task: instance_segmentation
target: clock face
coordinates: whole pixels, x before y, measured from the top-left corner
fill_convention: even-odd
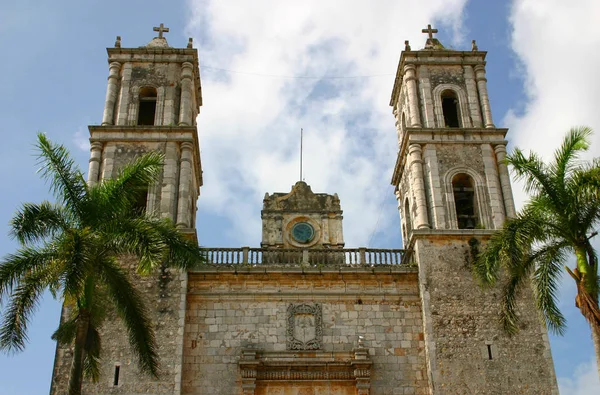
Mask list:
[[[315,233],[314,229],[309,223],[305,222],[299,222],[294,225],[292,229],[292,236],[294,240],[300,243],[307,243],[311,241],[314,237]]]

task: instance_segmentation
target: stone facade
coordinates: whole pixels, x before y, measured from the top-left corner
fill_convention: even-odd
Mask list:
[[[498,326],[499,290],[484,293],[474,282],[470,268],[475,250],[515,212],[508,171],[504,162],[507,130],[493,125],[485,78],[485,51],[448,51],[431,35],[424,50],[413,52],[408,44],[402,54],[390,103],[396,120],[399,149],[392,182],[398,199],[405,250],[344,249],[341,205],[338,196],[315,192],[301,180],[287,193],[265,194],[261,248],[207,249],[207,265],[186,274],[164,269],[143,278],[135,274],[136,261],[124,256],[122,260],[146,298],[155,325],[162,373],[157,380],[140,374],[120,320],[111,315],[103,329],[102,377],[99,383],[84,383],[84,394],[236,394],[240,395],[401,394],[558,394],[546,331],[528,294],[518,303],[524,324],[518,335],[509,338]],[[159,182],[148,190],[146,210],[175,221],[181,231],[195,238],[196,208],[202,177],[196,119],[202,102],[197,51],[189,43],[186,49],[169,48],[160,26],[159,35],[143,48],[121,48],[120,38],[109,50],[109,77],[102,125],[91,127],[90,184],[115,176],[127,161],[153,149],[165,153],[165,164]],[[56,355],[51,394],[65,394],[73,349],[58,347]]]
[[[157,183],[149,188],[146,203],[146,210],[173,221],[181,231],[195,239],[196,205],[202,183],[202,176],[197,129],[195,120],[202,102],[197,50],[192,48],[178,49],[169,47],[164,37],[157,37],[146,46],[138,48],[121,48],[119,38],[114,48],[108,48],[109,77],[102,125],[89,126],[91,147],[88,177],[88,183],[93,184],[116,176],[124,165],[145,152],[158,151],[165,155],[164,169]],[[126,330],[114,314],[107,319],[102,331],[102,378],[98,384],[85,383],[83,391],[89,394],[113,393],[132,394],[151,393],[180,394],[183,333],[187,285],[187,273],[167,270],[158,270],[150,276],[140,277],[136,275],[136,262],[124,257],[122,262],[130,271],[151,309],[159,351],[161,372],[159,380],[140,374],[130,349]],[[72,347],[57,347],[51,390],[51,394],[65,394],[67,387],[72,355]],[[144,101],[151,104],[151,108],[144,108]],[[145,118],[139,113],[144,111],[150,116]],[[118,385],[113,384],[118,374]]]
[[[419,285],[429,389],[430,394],[457,394],[474,393],[497,394],[515,393],[532,394],[558,394],[546,329],[537,312],[532,296],[526,292],[519,304],[523,325],[519,333],[509,338],[499,325],[501,290],[482,291],[475,283],[471,269],[474,254],[504,222],[506,218],[516,215],[507,167],[505,163],[507,129],[496,128],[492,120],[485,75],[485,53],[474,47],[472,51],[446,50],[438,40],[430,36],[424,50],[412,51],[409,47],[402,53],[390,104],[393,108],[399,139],[398,155],[392,181],[396,189],[405,247],[411,249],[419,271]]]
[[[308,268],[301,272],[271,265],[259,270],[220,267],[206,268],[190,274],[184,345],[183,394],[237,394],[246,383],[246,394],[356,394],[359,381],[352,365],[357,363],[356,352],[364,347],[367,362],[366,387],[373,394],[427,394],[427,386],[421,315],[415,268],[390,266],[376,273],[363,267],[346,268],[343,274],[338,266],[326,269]],[[297,350],[290,346],[290,307],[317,304],[322,314],[320,340],[305,350]],[[240,375],[240,366],[247,366],[251,361],[256,376],[248,379]],[[311,387],[311,392],[302,392],[303,387]],[[293,385],[285,382],[295,377]],[[247,358],[248,351],[252,351],[252,358]]]

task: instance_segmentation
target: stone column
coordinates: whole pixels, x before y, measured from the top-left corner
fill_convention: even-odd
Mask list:
[[[495,151],[501,188],[504,202],[505,210],[507,218],[514,218],[516,214],[511,185],[510,181],[510,177],[508,168],[505,162],[506,154],[506,145],[495,145]]]
[[[180,103],[179,126],[193,126],[192,117],[192,96],[193,94],[192,89],[193,85],[192,81],[193,71],[193,65],[187,61],[182,64],[181,79],[181,98]]]
[[[468,101],[468,106],[473,125],[473,127],[482,128],[482,121],[480,107],[478,97],[477,86],[475,80],[473,68],[471,65],[463,65],[464,72],[464,76],[467,93]]]
[[[428,173],[430,189],[430,201],[432,212],[431,224],[434,229],[447,229],[446,218],[446,211],[443,202],[443,193],[438,163],[437,152],[434,145],[427,145],[423,154],[423,160],[425,168],[428,169]]]
[[[114,166],[115,158],[116,146],[113,144],[105,146],[102,158],[103,163],[102,170],[102,174],[101,179],[109,179],[113,177]]]
[[[132,67],[131,63],[126,63],[123,68],[120,91],[119,105],[116,124],[119,125],[126,125],[127,123],[128,112],[130,97],[129,90],[131,81],[132,71]]]
[[[109,73],[106,97],[104,110],[103,117],[101,125],[110,125],[114,124],[114,113],[117,95],[119,84],[119,74],[121,67],[121,63],[117,62],[111,62],[109,68]]]
[[[422,147],[418,144],[412,144],[409,146],[408,165],[411,170],[410,177],[410,184],[416,199],[416,216],[414,222],[414,229],[430,228],[430,225],[428,221],[427,206],[424,184],[424,177],[422,155]]]
[[[489,201],[489,206],[491,213],[491,223],[487,223],[486,219],[483,215],[485,211],[483,207],[480,207],[480,219],[487,229],[492,225],[494,229],[500,229],[504,222],[505,212],[503,209],[502,195],[496,163],[496,158],[491,146],[488,144],[482,144],[481,149],[485,174],[485,179]],[[480,199],[480,203],[484,205],[484,199]],[[481,188],[482,193],[485,189]],[[481,194],[482,198],[485,195]]]
[[[190,203],[191,195],[192,169],[192,151],[193,145],[189,142],[183,142],[180,147],[181,151],[179,182],[179,195],[177,211],[177,228],[191,228],[191,221]]]
[[[416,70],[414,65],[404,65],[404,79],[406,83],[410,112],[410,127],[421,127],[420,115],[419,110],[419,101],[417,93],[416,78]]]
[[[163,218],[168,218],[174,221],[176,220],[177,208],[177,193],[179,162],[177,142],[166,142],[163,172],[162,187],[160,199],[160,216]]]
[[[419,70],[419,86],[421,95],[423,102],[423,110],[425,119],[424,121],[425,127],[430,128],[435,128],[435,122],[434,101],[432,95],[431,85],[429,77],[429,71],[427,66],[421,66]]]
[[[485,68],[483,65],[476,65],[474,68],[476,76],[476,80],[477,84],[480,101],[483,112],[484,123],[486,128],[494,128],[495,126],[493,123],[490,104],[487,89],[487,81],[486,77]]]
[[[99,171],[103,144],[100,142],[93,142],[90,147],[91,155],[90,153],[88,176],[88,185],[91,186],[95,185],[98,181]]]

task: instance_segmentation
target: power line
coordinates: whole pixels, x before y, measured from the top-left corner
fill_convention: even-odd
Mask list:
[[[207,66],[200,66],[201,69],[213,70],[236,74],[256,76],[267,77],[290,79],[351,79],[370,78],[386,76],[393,76],[394,74],[386,73],[388,74],[359,75],[353,76],[330,76],[326,75],[322,76],[313,76],[291,75],[278,75],[272,74],[256,73],[241,71],[219,68]]]

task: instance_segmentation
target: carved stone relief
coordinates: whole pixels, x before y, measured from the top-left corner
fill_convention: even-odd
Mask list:
[[[287,350],[319,350],[322,346],[322,308],[320,304],[291,304],[288,306],[287,325]]]

